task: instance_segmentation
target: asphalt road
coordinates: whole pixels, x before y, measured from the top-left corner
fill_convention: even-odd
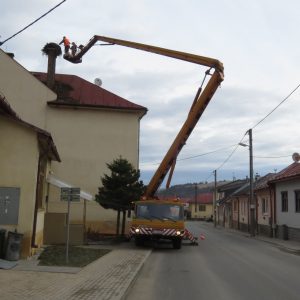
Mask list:
[[[186,225],[196,235],[205,234],[206,240],[199,240],[199,246],[184,246],[179,250],[173,250],[170,245],[162,245],[155,248],[143,268],[127,296],[128,300],[142,300],[195,299],[232,300],[236,299],[263,300],[300,300],[300,256],[285,252],[271,244],[251,238],[246,234],[237,234],[214,228],[212,223],[196,222],[191,222]]]

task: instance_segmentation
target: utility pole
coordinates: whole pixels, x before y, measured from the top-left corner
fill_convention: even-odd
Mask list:
[[[214,191],[213,206],[214,216],[213,214],[214,222],[214,227],[216,227],[216,209],[217,193],[217,170],[214,170]]]
[[[195,184],[195,214],[197,211],[197,184]]]
[[[254,199],[253,180],[253,148],[252,133],[252,129],[250,129],[248,130],[249,140],[249,157],[250,181],[250,235],[254,237],[255,235],[255,206]]]

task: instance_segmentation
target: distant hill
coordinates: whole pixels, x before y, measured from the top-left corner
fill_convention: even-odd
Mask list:
[[[187,198],[191,198],[195,197],[195,189],[197,186],[197,194],[208,193],[213,193],[215,184],[214,182],[211,182],[207,183],[190,183],[171,186],[169,189],[159,189],[157,193],[158,197],[172,197]],[[231,181],[220,181],[216,183],[219,188],[220,186],[230,182]]]

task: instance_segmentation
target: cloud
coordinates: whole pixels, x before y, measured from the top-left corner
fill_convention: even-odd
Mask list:
[[[15,53],[15,59],[28,70],[45,71],[47,67],[47,60],[41,53],[42,47],[48,42],[59,42],[63,35],[68,35],[71,41],[84,44],[95,34],[118,38],[216,58],[224,63],[225,79],[206,109],[178,158],[185,158],[225,148],[226,150],[178,162],[174,176],[174,183],[202,181],[225,161],[232,150],[230,146],[238,143],[249,129],[258,123],[298,85],[299,72],[297,63],[299,59],[298,23],[299,1],[291,0],[288,5],[268,0],[254,0],[250,2],[210,1],[202,2],[191,0],[188,5],[181,0],[133,0],[115,1],[93,0],[86,1],[72,0],[64,3],[54,11],[2,46],[3,50]],[[140,156],[142,176],[148,180],[165,154],[184,122],[206,68],[180,61],[119,46],[96,46],[84,56],[82,64],[73,65],[59,57],[57,63],[57,72],[77,75],[92,82],[97,76],[102,79],[104,88],[126,99],[147,107],[149,111],[141,121],[141,139]],[[263,157],[286,156],[300,150],[298,129],[300,117],[297,111],[300,95],[298,90],[293,96],[253,130],[254,155]],[[1,4],[0,37],[2,41],[33,21],[59,2],[55,0],[26,0],[2,0]],[[221,179],[248,175],[248,149],[239,147],[232,157],[217,173]],[[279,159],[255,158],[255,169],[259,172],[267,172],[287,166],[292,160],[288,157]]]

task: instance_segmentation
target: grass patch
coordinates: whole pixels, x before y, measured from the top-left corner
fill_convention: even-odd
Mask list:
[[[73,246],[69,246],[69,261],[67,265],[66,260],[66,246],[54,245],[56,246],[49,246],[43,251],[39,257],[39,265],[48,266],[62,266],[79,267],[83,267],[96,260],[112,250],[106,249],[98,249],[84,248]]]

